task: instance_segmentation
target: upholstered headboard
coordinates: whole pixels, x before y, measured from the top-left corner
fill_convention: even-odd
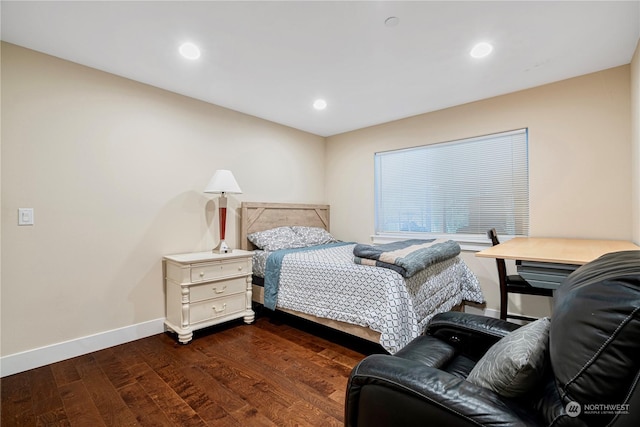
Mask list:
[[[251,233],[270,229],[283,226],[306,226],[321,227],[329,232],[329,226],[330,210],[329,205],[319,204],[301,204],[246,202],[242,202],[241,207],[241,249],[250,250],[255,249],[251,242],[248,241],[247,236]]]

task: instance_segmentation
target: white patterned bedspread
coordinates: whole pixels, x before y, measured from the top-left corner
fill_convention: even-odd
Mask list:
[[[464,300],[482,303],[484,299],[478,280],[463,261],[458,257],[436,264],[406,279],[399,274],[389,269],[378,267],[358,265],[353,262],[353,244],[331,248],[286,254],[282,263],[277,302],[277,306],[314,315],[368,327],[381,333],[380,344],[392,355],[424,331],[429,320],[437,313],[448,311]]]

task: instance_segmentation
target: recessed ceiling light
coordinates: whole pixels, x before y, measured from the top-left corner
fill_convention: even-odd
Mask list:
[[[186,42],[181,45],[179,49],[180,54],[184,57],[188,59],[193,60],[198,59],[200,56],[200,50],[195,44],[188,42]]]
[[[480,42],[473,47],[470,52],[470,55],[475,58],[480,58],[488,56],[492,51],[494,47],[490,44],[486,42]]]
[[[318,99],[314,101],[313,106],[316,110],[324,110],[327,106],[327,102],[323,99]]]

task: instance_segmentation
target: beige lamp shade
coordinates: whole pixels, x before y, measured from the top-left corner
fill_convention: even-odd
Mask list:
[[[227,170],[217,170],[209,182],[204,191],[206,193],[220,193],[241,194],[242,192],[231,171]]]

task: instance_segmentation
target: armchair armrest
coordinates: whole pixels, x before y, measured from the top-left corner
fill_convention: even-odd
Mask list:
[[[522,326],[499,319],[467,313],[457,312],[445,312],[434,316],[427,326],[426,334],[432,336],[446,342],[455,347],[474,360],[479,360],[490,347],[502,338],[514,330]]]
[[[494,337],[500,339],[521,326],[517,324],[498,319],[485,316],[461,312],[444,312],[434,316],[427,327],[427,332],[436,331],[443,328],[454,329],[471,332]]]
[[[369,426],[374,425],[382,427],[408,427],[429,425],[484,426],[517,426],[521,427],[537,425],[536,419],[530,414],[490,390],[477,386],[451,374],[425,365],[419,362],[388,355],[373,355],[366,358],[355,367],[351,374],[347,388],[345,416],[345,426],[350,427]]]

